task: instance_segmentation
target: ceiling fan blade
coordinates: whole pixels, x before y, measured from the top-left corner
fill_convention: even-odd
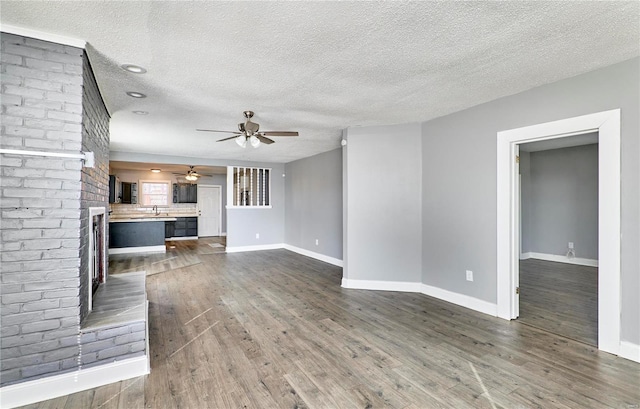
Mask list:
[[[235,135],[237,136],[233,136],[221,139],[216,141],[217,142],[225,141],[228,140],[237,138],[240,135]]]
[[[275,142],[271,139],[259,134],[254,135],[263,143],[266,144],[271,144]]]
[[[202,129],[196,129],[196,131],[212,132],[221,133],[230,133],[238,135],[242,133],[241,132],[235,131],[222,131],[218,130]]]
[[[295,131],[264,131],[259,133],[263,134],[261,135],[268,136],[299,136],[299,133]]]

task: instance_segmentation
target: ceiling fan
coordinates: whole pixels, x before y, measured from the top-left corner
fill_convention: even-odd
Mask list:
[[[209,177],[213,175],[201,174],[200,174],[195,171],[194,166],[189,166],[189,169],[186,174],[184,173],[174,173],[175,175],[182,176],[187,180],[191,182],[198,180],[199,177],[205,176]]]
[[[224,131],[204,129],[196,129],[199,131],[225,133],[230,133],[235,135],[218,140],[217,142],[227,141],[225,140],[235,139],[236,143],[243,148],[245,148],[247,144],[247,140],[256,149],[261,143],[270,144],[276,142],[268,137],[271,136],[298,136],[300,133],[293,131],[259,131],[259,124],[251,121],[254,114],[254,111],[244,111],[243,114],[246,119],[245,123],[239,123],[238,126],[239,131]]]

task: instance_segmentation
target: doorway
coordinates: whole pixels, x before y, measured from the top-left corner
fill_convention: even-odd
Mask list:
[[[598,287],[598,136],[596,132],[519,145],[520,201],[520,238],[519,284],[520,292],[518,322],[597,347]]]
[[[497,316],[506,319],[514,319],[518,317],[519,296],[518,281],[519,255],[518,181],[516,155],[520,143],[554,139],[594,132],[599,133],[598,209],[598,349],[618,355],[620,347],[620,110],[618,109],[498,132],[497,139]]]
[[[222,189],[220,185],[204,185],[198,184],[197,196],[198,198],[198,237],[209,237],[221,235],[222,207]]]

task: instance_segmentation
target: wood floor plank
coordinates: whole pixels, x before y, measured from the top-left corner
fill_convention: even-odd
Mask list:
[[[225,242],[221,238],[171,242],[167,254],[119,255],[110,260],[110,274],[147,270],[151,367],[150,375],[28,406],[32,409],[48,407],[102,407],[106,409],[153,408],[378,408],[383,407],[412,409],[437,408],[630,408],[640,405],[640,364],[600,352],[593,346],[522,322],[502,320],[419,294],[345,289],[341,287],[342,269],[286,250],[226,254],[208,244]],[[550,322],[558,327],[580,329],[575,323],[590,316],[580,308],[592,308],[593,302],[571,305],[553,290],[540,299],[557,304],[564,317],[552,316]],[[530,310],[539,319],[546,313],[534,306]],[[578,297],[587,293],[587,287],[578,290]],[[562,278],[562,285],[570,285],[570,279]]]
[[[560,335],[592,345],[597,345],[598,313],[598,267],[591,267],[533,259],[520,260],[520,312],[519,321]]]

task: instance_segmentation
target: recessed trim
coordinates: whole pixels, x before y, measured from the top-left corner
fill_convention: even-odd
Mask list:
[[[129,91],[125,93],[127,94],[127,95],[134,98],[145,98],[148,97],[144,94],[139,92],[133,91]]]
[[[11,34],[23,36],[64,45],[85,49],[86,47],[86,41],[79,39],[45,32],[13,25],[2,23],[2,31]]]
[[[122,69],[131,73],[138,74],[143,74],[147,72],[148,71],[144,68],[133,64],[125,64],[121,65]]]

